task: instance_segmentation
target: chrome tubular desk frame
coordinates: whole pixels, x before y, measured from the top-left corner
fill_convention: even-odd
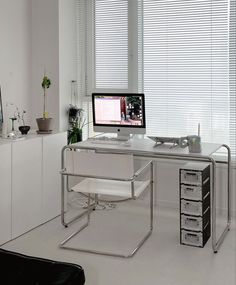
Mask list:
[[[153,143],[151,140],[144,138],[146,139],[133,138],[130,146],[121,145],[97,144],[92,143],[89,140],[75,144],[71,145],[70,148],[74,149],[93,150],[98,152],[115,153],[132,154],[139,157],[154,158],[174,160],[193,161],[203,162],[207,162],[211,164],[211,202],[212,212],[211,216],[212,226],[211,230],[212,244],[213,253],[217,253],[227,233],[230,229],[231,219],[231,152],[229,146],[225,144],[220,144],[202,143],[202,153],[189,153],[187,148],[183,149],[179,148],[170,148],[164,145],[157,148],[155,148]],[[212,155],[221,148],[225,148],[227,152],[227,221],[224,229],[217,240],[216,233],[216,167],[217,163]],[[64,166],[64,160],[62,156],[62,170]],[[64,183],[64,179],[62,174],[62,183]]]

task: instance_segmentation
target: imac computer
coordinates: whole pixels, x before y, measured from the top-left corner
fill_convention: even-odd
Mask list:
[[[93,123],[94,131],[96,132],[115,133],[118,135],[115,139],[124,141],[129,140],[131,134],[146,134],[145,111],[145,107],[144,94],[132,93],[93,93],[92,96]]]

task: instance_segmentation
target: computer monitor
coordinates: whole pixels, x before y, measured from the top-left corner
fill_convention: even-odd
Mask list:
[[[145,105],[144,94],[132,93],[93,93],[92,96],[93,123],[94,131],[96,132],[117,133],[117,140],[127,140],[130,138],[130,134],[146,134],[145,111]]]

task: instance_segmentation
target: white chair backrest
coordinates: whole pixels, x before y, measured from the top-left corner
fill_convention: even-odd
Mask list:
[[[126,179],[132,177],[134,174],[134,168],[133,155],[119,154],[110,154],[90,152],[80,151],[68,151],[66,154],[66,171],[74,174],[83,175],[88,175],[102,177],[108,177],[122,179]]]

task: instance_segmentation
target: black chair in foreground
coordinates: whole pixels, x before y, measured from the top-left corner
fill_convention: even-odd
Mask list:
[[[36,257],[29,256],[1,249],[0,250],[0,284],[9,285],[21,284],[28,285],[85,285],[85,279],[84,272],[81,266],[75,264],[63,262],[55,261],[47,259]]]

